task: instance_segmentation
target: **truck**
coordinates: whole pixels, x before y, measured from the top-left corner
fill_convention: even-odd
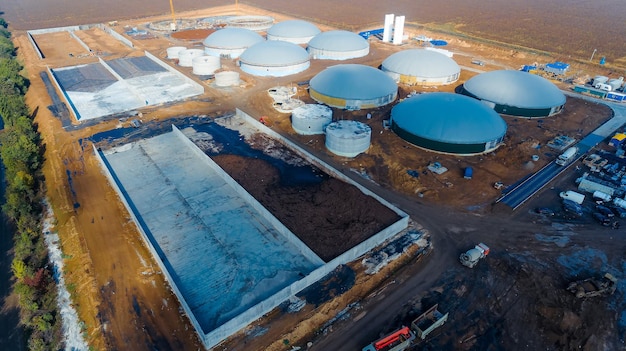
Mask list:
[[[361,351],[402,351],[407,349],[411,344],[415,338],[415,334],[413,332],[409,327],[403,326],[403,327],[379,339],[364,347]]]
[[[578,152],[578,148],[574,146],[570,147],[564,151],[561,155],[559,155],[555,163],[560,166],[564,166],[568,164],[575,159],[576,156]]]
[[[617,284],[617,280],[611,273],[605,273],[602,278],[598,278],[594,277],[579,281],[572,282],[568,285],[567,290],[573,293],[577,298],[582,298],[611,295],[615,292]]]
[[[490,250],[488,246],[483,243],[480,243],[473,248],[460,255],[459,259],[462,264],[467,267],[472,268],[477,264],[479,260],[487,256]]]
[[[603,201],[606,202],[610,202],[612,198],[611,195],[608,194],[598,190],[595,190],[592,195],[594,199],[598,199]]]
[[[418,337],[423,340],[435,329],[442,325],[447,321],[448,317],[448,313],[442,314],[438,309],[438,304],[436,304],[412,321],[411,325],[417,336]]]
[[[569,200],[574,202],[580,205],[582,204],[585,198],[585,195],[574,191],[568,190],[569,191],[562,192],[560,193],[560,197],[565,200]]]

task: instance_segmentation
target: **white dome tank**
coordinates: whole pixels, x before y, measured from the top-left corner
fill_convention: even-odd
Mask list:
[[[186,47],[178,46],[174,46],[166,49],[168,59],[178,59],[179,57],[179,53],[184,50],[186,50]]]
[[[179,52],[179,65],[183,67],[192,67],[192,64],[193,58],[203,56],[204,54],[204,50],[200,49],[186,49]]]
[[[215,84],[220,87],[235,86],[240,84],[240,76],[238,72],[230,71],[224,71],[215,74]]]
[[[305,135],[323,134],[326,127],[328,125],[332,122],[332,109],[326,105],[318,104],[306,104],[293,110],[291,119],[292,121],[292,127],[298,134]]]
[[[367,125],[358,121],[348,120],[341,120],[330,124],[325,128],[326,138],[325,145],[328,150],[337,155],[347,157],[354,157],[361,153],[366,151],[369,147],[371,142],[371,128]]]
[[[196,75],[212,75],[216,70],[220,69],[221,66],[219,57],[211,56],[200,56],[192,58],[192,66],[193,70],[192,73]]]

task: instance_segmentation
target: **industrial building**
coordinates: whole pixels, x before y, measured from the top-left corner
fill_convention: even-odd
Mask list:
[[[422,49],[412,49],[398,52],[393,54],[382,62],[381,69],[391,77],[398,83],[409,85],[424,85],[431,86],[448,85],[458,81],[460,74],[460,67],[453,59],[440,52]]]
[[[379,70],[369,66],[357,64],[341,64],[326,68],[311,79],[309,83],[309,94],[315,100],[330,106],[350,110],[356,110],[370,108],[374,108],[386,105],[392,102],[396,99],[398,91],[398,87],[391,77]]]
[[[458,94],[439,92],[422,94],[409,98],[394,106],[391,113],[391,128],[398,136],[419,147],[429,150],[438,152],[462,155],[471,155],[489,152],[494,150],[501,144],[507,129],[505,121],[492,109],[478,101],[469,97]]]
[[[499,113],[513,116],[528,117],[547,117],[559,113],[562,109],[566,101],[565,95],[552,83],[546,79],[536,75],[520,71],[510,70],[498,70],[480,74],[471,78],[464,83],[461,89],[462,94],[478,99],[495,109]]]
[[[312,23],[302,20],[287,20],[275,24],[267,30],[267,40],[271,41],[272,40],[285,41],[297,44],[307,44],[310,40],[321,32],[319,28]]]
[[[238,58],[246,49],[255,44],[265,40],[262,36],[251,30],[243,28],[223,28],[225,29],[218,30],[208,36],[203,42],[205,54],[213,56],[231,58]]]
[[[311,39],[308,44],[308,50],[312,58],[316,59],[339,60],[344,60],[362,57],[369,54],[369,42],[359,35],[355,33],[343,30],[334,30],[332,31],[322,32]]]
[[[298,45],[290,42],[273,40],[271,41],[262,41],[255,44],[244,51],[239,58],[240,66],[243,72],[258,76],[285,76],[298,73],[307,69],[310,65],[310,59],[306,50]]]

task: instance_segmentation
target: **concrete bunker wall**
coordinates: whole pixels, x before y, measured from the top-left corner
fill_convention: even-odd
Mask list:
[[[132,209],[111,167],[103,156],[101,151],[94,149],[98,159],[101,163],[107,177],[131,216],[153,256],[159,265],[174,292],[206,348],[212,348],[275,308],[281,303],[318,281],[331,272],[340,265],[350,262],[361,256],[403,230],[408,226],[408,215],[320,160],[309,154],[303,149],[271,130],[240,110],[236,113],[259,130],[281,141],[305,159],[319,167],[329,174],[357,187],[364,193],[375,198],[398,214],[402,218],[395,223],[369,238],[326,264],[301,241],[249,194],[188,138],[173,125],[173,132],[190,151],[202,159],[213,168],[248,202],[264,217],[272,223],[281,234],[308,258],[322,265],[303,278],[289,285],[213,330],[205,334],[179,289],[174,285],[174,280],[164,265],[150,239]]]

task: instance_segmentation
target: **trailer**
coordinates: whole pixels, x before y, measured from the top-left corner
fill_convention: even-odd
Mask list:
[[[447,321],[448,317],[448,313],[442,314],[438,309],[438,305],[437,303],[425,312],[414,320],[413,320],[411,324],[412,328],[420,339],[424,340],[433,330],[443,325]]]
[[[584,194],[583,194],[567,190],[569,191],[561,192],[559,196],[563,199],[572,201],[580,205],[584,202],[585,196]]]
[[[411,344],[416,337],[409,327],[403,326],[403,327],[379,339],[364,347],[361,351],[402,351],[407,349]]]

